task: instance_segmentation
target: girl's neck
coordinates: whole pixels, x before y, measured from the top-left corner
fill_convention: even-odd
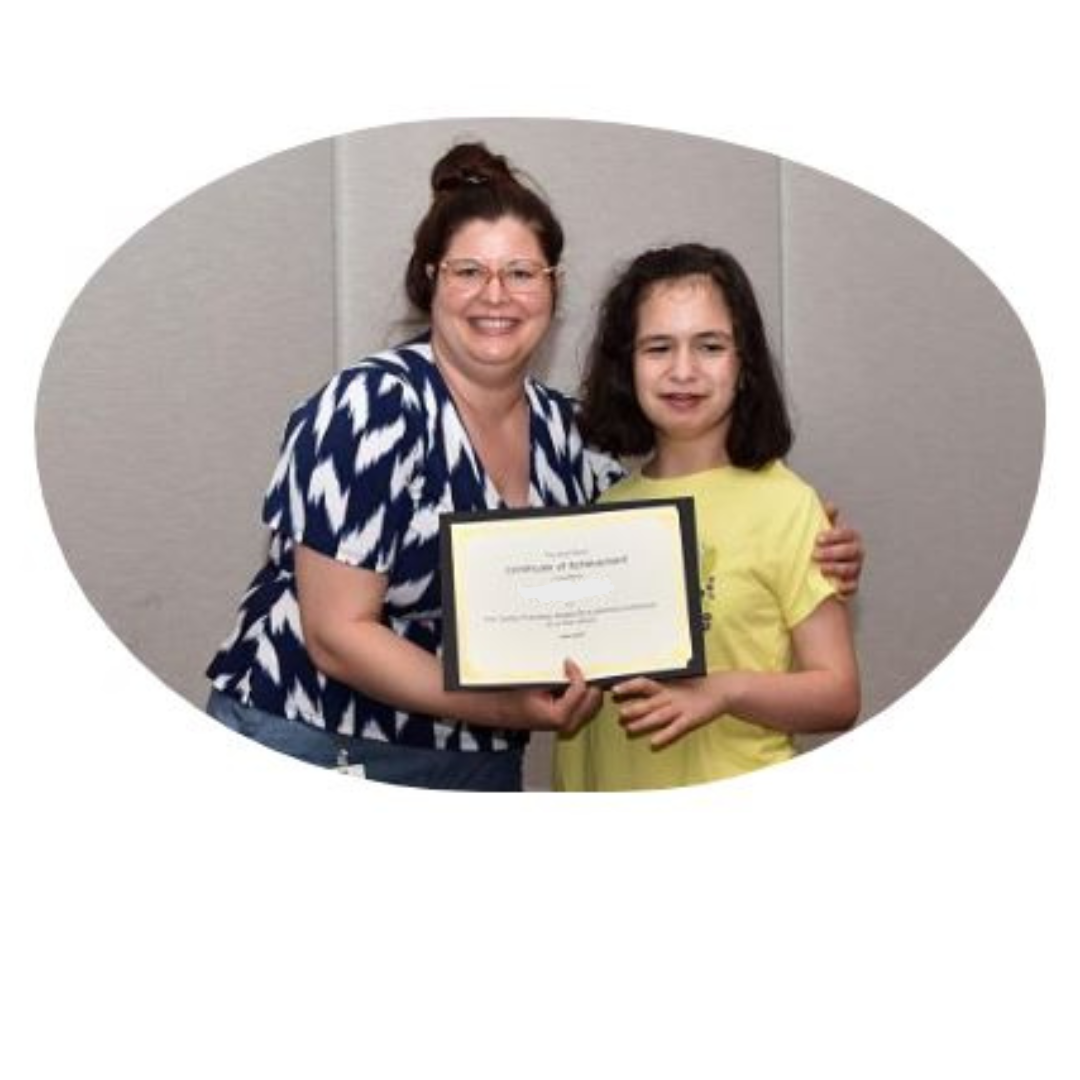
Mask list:
[[[690,475],[729,465],[730,461],[723,441],[709,440],[694,440],[686,441],[670,440],[658,436],[656,448],[652,456],[642,469],[644,475],[653,479],[667,479]]]

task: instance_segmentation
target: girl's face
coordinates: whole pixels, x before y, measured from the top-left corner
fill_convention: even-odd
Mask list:
[[[439,361],[482,381],[523,376],[551,323],[554,295],[550,275],[542,275],[524,291],[519,290],[520,273],[498,274],[503,269],[546,267],[546,260],[536,235],[528,225],[513,216],[492,221],[474,220],[461,227],[452,237],[440,267],[433,268],[437,280],[431,310],[433,346]],[[503,277],[512,282],[509,289]]]
[[[716,464],[727,463],[726,445],[741,364],[735,348],[734,328],[728,305],[719,287],[707,276],[697,275],[657,282],[645,292],[639,304],[634,349],[634,380],[637,399],[644,414],[656,430],[658,448],[669,442],[715,445],[720,455]]]

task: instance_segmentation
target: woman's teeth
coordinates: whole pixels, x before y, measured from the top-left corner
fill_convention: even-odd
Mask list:
[[[510,329],[515,326],[515,320],[504,318],[477,318],[470,321],[477,330],[492,332],[502,332]]]

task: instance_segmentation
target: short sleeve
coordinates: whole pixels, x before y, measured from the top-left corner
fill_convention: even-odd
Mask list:
[[[287,426],[280,457],[264,501],[264,520],[273,531],[347,564],[383,573],[389,572],[414,512],[412,482],[422,471],[425,449],[425,430],[418,396],[397,372],[362,365],[341,374],[294,412]]]
[[[790,629],[804,620],[826,599],[836,594],[836,587],[821,571],[813,557],[816,536],[829,525],[826,516],[815,491],[800,481],[792,495],[787,513],[784,517],[784,533],[780,539],[779,550],[784,553],[776,565],[775,574],[777,597],[786,627]]]

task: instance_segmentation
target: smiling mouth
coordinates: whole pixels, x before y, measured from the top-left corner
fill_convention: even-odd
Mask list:
[[[702,400],[701,395],[685,393],[669,393],[660,395],[661,399],[670,406],[677,409],[688,409],[694,407]]]
[[[503,334],[514,330],[518,324],[518,320],[501,317],[475,317],[469,319],[469,323],[476,331],[486,334]]]

